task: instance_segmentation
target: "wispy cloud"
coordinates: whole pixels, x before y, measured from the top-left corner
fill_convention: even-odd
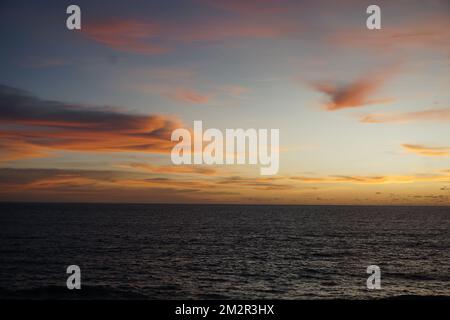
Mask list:
[[[162,34],[163,26],[156,23],[142,22],[141,21],[117,19],[115,20],[98,21],[87,25],[82,30],[84,35],[90,39],[118,50],[143,54],[159,54],[167,52],[168,48],[158,43],[157,38]]]
[[[360,28],[356,29],[341,30],[332,34],[330,37],[331,43],[341,46],[365,49],[370,50],[384,51],[399,48],[416,48],[435,49],[450,53],[450,44],[448,40],[450,37],[450,23],[447,15],[437,15],[432,17],[420,18],[413,21],[401,22],[383,29],[383,32],[377,32],[369,33]]]
[[[210,79],[205,80],[195,67],[187,67],[183,68],[173,67],[162,67],[143,70],[134,71],[134,75],[138,80],[131,80],[124,83],[125,87],[141,92],[154,94],[158,94],[173,101],[200,105],[217,103],[217,100],[221,100],[228,98],[243,98],[251,89],[241,84],[232,84],[234,83],[221,84],[213,83]]]
[[[157,166],[145,163],[126,163],[118,166],[121,168],[126,168],[135,169],[141,171],[154,173],[177,174],[198,174],[202,175],[211,176],[217,175],[217,170],[213,168],[204,166],[179,166],[181,165],[173,166]]]
[[[275,39],[297,34],[299,30],[298,22],[294,23],[290,21],[279,19],[273,20],[269,23],[262,19],[233,19],[216,17],[202,21],[202,24],[194,23],[182,26],[175,27],[173,37],[178,42],[184,43],[207,42],[221,42],[232,39]]]
[[[361,184],[388,184],[403,183],[426,182],[431,182],[435,181],[439,182],[446,181],[450,181],[450,176],[447,174],[419,174],[415,175],[387,175],[371,176],[349,175],[340,175],[320,176],[316,177],[300,176],[294,176],[289,179],[299,181],[305,183],[338,183]]]
[[[149,20],[127,19],[98,19],[93,23],[86,24],[81,33],[87,38],[116,50],[149,55],[165,53],[174,50],[179,44],[189,44],[222,43],[231,39],[272,39],[297,34],[300,30],[298,21],[289,20],[278,17],[272,17],[269,24],[267,18],[255,19],[244,19],[240,17],[233,17],[219,15],[210,17],[194,18],[182,20],[163,21],[156,19]]]
[[[426,156],[439,157],[443,157],[450,156],[450,147],[434,147],[421,145],[413,144],[403,144],[402,147],[408,151],[419,155]]]
[[[133,173],[122,171],[77,170],[45,169],[28,169],[0,168],[0,199],[10,201],[15,199],[37,201],[85,201],[118,202],[191,202],[204,196],[221,197],[228,195],[234,195],[233,191],[212,189],[213,185],[209,182],[194,179],[186,180],[153,177],[149,174]]]
[[[281,0],[244,0],[246,1],[238,0],[198,0],[199,3],[203,3],[213,8],[214,8],[231,12],[245,15],[250,14],[252,15],[257,14],[274,14],[287,11],[293,8],[292,4],[287,1]]]
[[[286,190],[294,188],[291,184],[280,182],[281,178],[280,177],[260,178],[249,178],[238,176],[233,176],[231,177],[225,178],[218,182],[219,184],[224,185],[229,185],[237,187],[249,187],[254,189],[265,190]]]
[[[147,167],[138,165],[139,170],[135,171],[56,169],[31,169],[0,168],[0,199],[14,199],[18,197],[24,199],[54,200],[56,194],[58,201],[64,201],[76,199],[80,201],[112,201],[169,202],[192,201],[196,202],[210,196],[213,201],[223,201],[226,197],[233,196],[235,201],[246,197],[244,193],[253,192],[281,192],[293,188],[288,184],[278,183],[276,178],[214,177],[210,177],[213,172],[203,171],[205,177],[199,176],[195,177],[173,176],[173,173],[179,174],[184,170],[188,172],[191,168],[173,169],[166,166],[151,166]],[[170,174],[163,176],[159,173]],[[192,169],[193,174],[196,169]]]
[[[192,104],[207,104],[210,100],[211,96],[209,95],[203,94],[191,89],[183,88],[178,88],[173,92],[165,94],[171,99],[182,102]]]
[[[223,87],[223,91],[227,94],[233,97],[242,97],[242,96],[250,91],[250,89],[246,87],[238,85],[228,85]]]
[[[33,57],[28,57],[19,63],[20,66],[27,68],[31,68],[35,69],[44,68],[57,67],[64,66],[69,64],[69,62],[64,59],[60,58],[53,58],[45,57],[47,58]]]
[[[421,111],[400,113],[373,114],[364,115],[360,118],[360,122],[367,123],[402,123],[422,121],[434,121],[441,122],[450,120],[450,108],[444,108],[442,109],[434,109]]]

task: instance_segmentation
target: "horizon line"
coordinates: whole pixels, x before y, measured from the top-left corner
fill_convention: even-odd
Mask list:
[[[315,207],[333,206],[342,207],[446,207],[450,207],[450,204],[411,204],[412,205],[406,204],[275,204],[271,203],[269,204],[264,203],[260,204],[252,203],[235,204],[231,203],[180,203],[158,202],[100,202],[92,201],[94,202],[72,201],[0,201],[0,205],[7,204],[45,204],[88,205],[158,205],[189,206],[292,206]]]

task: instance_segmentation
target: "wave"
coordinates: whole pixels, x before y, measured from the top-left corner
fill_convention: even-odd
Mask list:
[[[114,300],[118,299],[129,300],[137,300],[150,299],[147,296],[131,291],[113,288],[106,286],[84,286],[79,290],[70,290],[64,287],[56,286],[46,286],[48,287],[32,288],[14,290],[4,289],[0,288],[0,300],[20,300],[24,299],[29,300],[51,300],[55,299],[60,300]]]
[[[382,300],[388,301],[407,300],[417,300],[434,301],[438,301],[436,300],[443,301],[450,301],[450,296],[440,295],[397,295],[399,296],[386,297],[379,299]]]
[[[161,297],[156,298],[147,296],[128,290],[118,289],[105,286],[83,286],[81,290],[69,290],[65,287],[53,286],[47,286],[47,287],[12,290],[0,288],[0,300],[148,300],[161,299]],[[396,301],[409,300],[432,301],[450,301],[450,296],[442,295],[407,295],[402,295],[374,298],[374,300],[383,301]],[[231,298],[224,295],[218,294],[205,294],[198,297],[198,299],[215,300],[222,300]],[[323,296],[311,294],[308,300],[322,300]],[[336,297],[328,300],[359,300],[358,297],[344,299]]]

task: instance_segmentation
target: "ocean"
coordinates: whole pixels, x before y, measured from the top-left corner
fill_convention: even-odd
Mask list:
[[[450,207],[344,206],[184,205],[118,204],[22,204],[2,203],[0,207],[0,298],[146,299],[373,299],[403,296],[450,296]],[[67,290],[66,285],[66,267],[77,264],[81,270],[81,290]],[[378,265],[381,271],[381,290],[368,290],[365,284],[369,275],[365,272],[369,265]]]

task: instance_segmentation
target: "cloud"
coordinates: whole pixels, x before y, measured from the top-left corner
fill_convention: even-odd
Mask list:
[[[245,187],[249,187],[254,189],[265,190],[286,190],[291,189],[294,187],[290,184],[276,182],[282,178],[277,177],[263,178],[248,178],[237,176],[233,176],[231,177],[225,178],[218,182],[218,184],[225,185],[231,185],[235,187],[238,186]]]
[[[266,17],[259,19],[243,19],[239,17],[230,17],[226,15],[216,15],[209,17],[193,17],[184,19],[164,20],[152,19],[152,21],[132,19],[98,19],[93,23],[88,23],[82,29],[82,35],[88,39],[117,50],[147,55],[162,54],[174,50],[177,46],[185,44],[220,43],[232,39],[270,39],[299,34],[298,21],[288,21],[282,18],[271,18],[269,22]]]
[[[274,39],[291,35],[296,35],[300,31],[297,25],[288,21],[277,20],[269,22],[261,20],[212,18],[207,20],[203,20],[201,24],[195,23],[184,26],[174,33],[174,39],[178,42],[186,43],[205,42],[222,42],[231,39]]]
[[[348,175],[334,175],[322,177],[292,176],[290,179],[298,181],[305,183],[339,183],[362,184],[388,184],[403,183],[426,182],[431,182],[435,181],[439,182],[446,181],[450,181],[450,176],[447,174],[419,174],[415,175],[388,175],[370,176]]]
[[[213,84],[210,79],[205,79],[193,68],[160,67],[158,68],[152,68],[148,70],[139,70],[133,74],[133,80],[127,80],[124,86],[140,92],[158,94],[165,98],[175,101],[190,104],[204,104],[215,103],[219,100],[226,98],[244,98],[246,93],[251,91],[249,88],[240,84]],[[201,88],[199,90],[191,88]]]
[[[401,22],[397,25],[391,25],[388,27],[383,27],[383,32],[367,32],[360,28],[343,30],[332,34],[329,39],[334,44],[344,47],[359,48],[361,49],[383,51],[404,47],[409,49],[414,48],[418,48],[433,49],[446,52],[450,52],[450,44],[448,40],[450,37],[450,23],[447,15],[436,16],[431,17],[416,19],[411,22]]]
[[[227,94],[233,97],[240,97],[250,91],[250,89],[246,87],[238,85],[229,85],[223,87],[223,91]]]
[[[360,118],[360,122],[365,123],[401,123],[423,121],[434,121],[441,122],[450,120],[450,108],[445,108],[441,109],[434,109],[421,111],[400,113],[375,114],[371,114],[365,115]]]
[[[119,152],[123,151],[164,153],[170,151],[173,145],[170,139],[171,132],[182,125],[177,119],[158,115],[145,116],[125,113],[110,107],[98,108],[41,99],[19,89],[0,85],[0,124],[4,125],[0,132],[1,160],[10,160],[28,157],[46,156],[54,150],[101,152]]]
[[[58,169],[26,169],[0,168],[0,200],[5,201],[48,201],[119,202],[158,202],[177,203],[198,202],[199,196],[207,196],[220,197],[237,194],[232,191],[212,189],[212,183],[196,180],[179,180],[164,178],[152,178],[147,175],[122,171],[114,171]]]
[[[218,174],[216,169],[204,166],[179,166],[181,165],[173,166],[155,166],[150,164],[142,163],[127,163],[118,166],[122,168],[127,168],[139,170],[146,172],[156,173],[175,174],[197,174],[211,176]]]
[[[144,70],[145,76],[146,78],[149,77],[158,82],[170,82],[168,83],[175,82],[189,84],[197,77],[197,73],[195,68],[191,67],[154,67],[149,70]]]
[[[401,146],[409,152],[424,156],[445,157],[450,156],[450,147],[433,147],[421,145],[411,144],[404,144]]]
[[[160,176],[158,171],[165,173],[180,173],[165,167],[150,166],[139,171],[93,170],[65,169],[32,169],[0,168],[0,199],[38,201],[68,201],[149,202],[202,202],[207,196],[213,202],[220,202],[224,200],[235,201],[225,198],[232,196],[236,200],[242,198],[242,194],[254,190],[264,192],[268,191],[273,192],[292,188],[291,186],[275,183],[275,179],[267,179],[234,177],[230,179],[223,177],[192,178]],[[204,174],[209,175],[205,170]]]
[[[156,177],[152,174],[142,174],[142,172],[134,172],[110,170],[87,170],[65,169],[37,169],[27,168],[23,169],[7,168],[0,168],[0,185],[9,185],[9,190],[21,190],[22,192],[26,190],[59,190],[74,191],[73,187],[81,188],[86,190],[97,191],[101,189],[125,189],[163,187],[172,187],[190,189],[204,188],[206,190],[211,188],[211,182],[199,180],[184,180],[161,177]]]
[[[437,16],[412,19],[401,19],[397,25],[383,26],[383,32],[367,33],[365,28],[354,28],[336,27],[335,21],[330,18],[331,11],[336,17],[336,11],[349,8],[355,5],[353,1],[336,4],[327,1],[321,4],[317,1],[233,0],[196,0],[191,10],[187,10],[182,16],[159,15],[158,11],[146,13],[147,19],[139,18],[97,18],[94,22],[84,24],[81,33],[84,37],[101,44],[117,50],[142,54],[163,54],[179,48],[186,44],[222,43],[231,39],[274,39],[302,34],[307,31],[320,41],[324,39],[333,46],[382,50],[389,48],[408,45],[420,46],[426,48],[443,48],[448,51],[449,26],[448,17],[444,14]],[[333,28],[330,34],[325,33],[329,26]],[[317,22],[309,17],[318,17]],[[319,20],[322,28],[317,28]],[[344,14],[343,19],[349,18]]]
[[[272,14],[276,13],[285,12],[292,8],[292,5],[285,1],[279,0],[244,0],[246,1],[238,0],[200,0],[199,2],[203,3],[211,7],[218,9],[232,12],[245,15],[250,14],[252,15],[257,14]]]
[[[421,174],[401,176],[362,176],[340,175],[316,177],[314,181],[309,177],[271,177],[267,178],[236,176],[191,177],[177,176],[164,176],[152,170],[160,167],[149,166],[149,172],[140,169],[135,171],[125,170],[104,170],[9,168],[0,168],[0,200],[17,201],[51,201],[114,202],[203,203],[207,202],[218,203],[246,203],[249,198],[255,198],[249,203],[271,203],[273,199],[277,198],[276,203],[316,203],[315,200],[322,200],[330,204],[338,202],[343,203],[355,203],[349,199],[360,192],[365,192],[361,188],[362,184],[372,185],[402,183],[409,183],[432,182],[440,183],[439,188],[450,183],[450,172],[433,174]],[[300,187],[294,180],[301,183],[348,184],[345,188],[325,187],[318,188]],[[381,199],[373,199],[367,203],[380,203]],[[388,198],[386,204],[393,203]],[[382,197],[389,196],[385,191]],[[339,195],[339,190],[346,193]],[[420,193],[425,198],[429,197]]]
[[[327,82],[317,82],[312,84],[313,88],[322,93],[327,97],[328,101],[324,105],[325,109],[329,111],[333,111],[348,108],[357,108],[372,104],[381,103],[386,103],[391,101],[391,99],[385,98],[371,98],[371,96],[379,90],[384,84],[391,72],[383,72],[385,73],[367,74],[360,78],[352,82],[345,84],[334,84]]]
[[[61,58],[52,58],[28,57],[23,61],[18,64],[21,66],[27,68],[45,68],[56,67],[65,66],[69,64],[69,62]]]
[[[178,88],[172,93],[168,93],[167,96],[168,97],[173,100],[186,103],[193,104],[207,104],[210,100],[210,96],[208,95],[202,94],[196,91],[190,89],[182,88]]]
[[[155,93],[174,101],[192,104],[205,104],[209,103],[215,94],[213,93],[205,93],[192,89],[192,87],[201,87],[203,91],[204,87],[209,87],[207,82],[201,80],[193,68],[176,68],[160,67],[147,70],[139,70],[134,76],[137,80],[126,81],[126,86],[135,90],[148,93]]]
[[[94,23],[88,24],[81,30],[87,38],[108,46],[117,50],[142,54],[159,54],[167,52],[168,48],[160,44],[158,44],[157,39],[161,34],[164,27],[156,23],[143,22],[131,20],[114,20],[98,21]]]
[[[190,104],[204,105],[210,103],[213,98],[223,93],[228,96],[235,98],[241,98],[245,93],[250,92],[248,88],[241,86],[236,86],[232,85],[224,86],[216,90],[206,94],[198,92],[198,91],[186,88],[174,88],[166,87],[159,85],[153,90],[160,91],[162,95],[174,101]]]
[[[87,170],[78,170],[70,169],[66,170],[60,169],[39,169],[27,168],[23,169],[11,168],[0,168],[0,185],[7,186],[9,190],[4,190],[4,192],[13,190],[36,189],[43,189],[61,186],[69,187],[73,185],[95,186],[99,187],[102,180],[103,184],[110,183],[119,178],[122,174],[121,172],[104,170],[105,171]]]

